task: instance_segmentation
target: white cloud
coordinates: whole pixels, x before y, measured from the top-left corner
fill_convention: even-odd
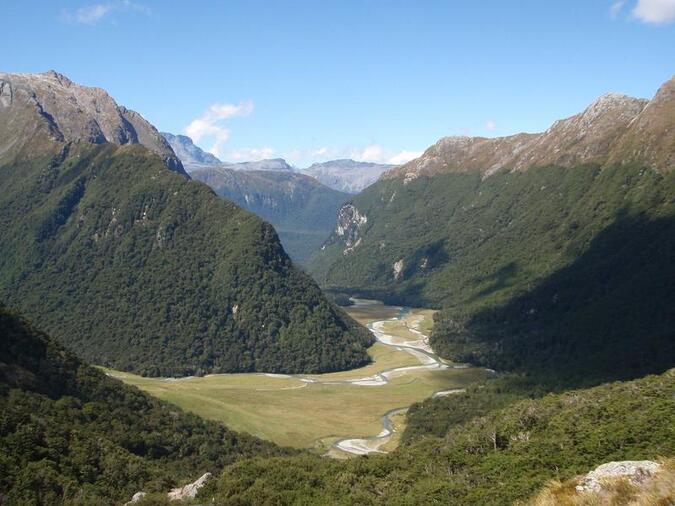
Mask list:
[[[372,144],[362,149],[353,150],[351,158],[361,161],[372,162],[380,162],[383,158],[383,149],[380,145]]]
[[[223,122],[234,117],[239,117],[248,116],[253,110],[254,106],[253,101],[249,100],[236,105],[217,103],[213,104],[199,117],[193,120],[184,130],[187,135],[191,137],[194,142],[198,142],[203,139],[208,138],[213,139],[212,147],[207,150],[220,158],[223,145],[230,137],[230,133],[228,129],[223,126]]]
[[[387,163],[397,165],[401,165],[421,156],[423,153],[420,151],[410,151],[404,150],[390,157],[387,161]]]
[[[632,15],[644,22],[655,24],[666,24],[675,21],[675,0],[639,0],[632,11]]]
[[[107,16],[114,12],[139,12],[150,16],[151,11],[148,6],[136,3],[129,0],[121,0],[113,2],[93,4],[78,8],[74,11],[64,9],[61,14],[61,18],[65,21],[75,23],[93,25],[97,24]]]
[[[294,149],[280,152],[269,146],[258,148],[243,148],[228,150],[217,154],[222,160],[234,162],[249,161],[271,158],[278,156],[283,158],[293,165],[303,166],[318,161],[323,161],[346,158],[350,158],[359,161],[398,165],[403,164],[422,155],[422,151],[403,150],[399,151],[389,150],[377,144],[371,144],[364,147],[338,147],[324,146],[316,148],[302,149]]]
[[[619,14],[620,14],[625,2],[624,0],[618,0],[620,1],[616,1],[611,5],[610,10],[610,16],[613,20],[614,19],[618,18]]]
[[[274,148],[268,147],[264,147],[260,148],[244,148],[232,150],[225,153],[222,158],[223,160],[232,162],[249,161],[254,161],[271,158],[275,155],[276,151]]]
[[[417,157],[421,156],[422,152],[409,150],[402,150],[397,152],[386,149],[377,144],[372,144],[363,148],[349,149],[347,156],[355,160],[360,161],[379,163],[384,163],[398,165],[405,163]]]
[[[487,120],[485,126],[486,130],[490,131],[491,132],[495,130],[496,128],[496,123],[492,120]]]

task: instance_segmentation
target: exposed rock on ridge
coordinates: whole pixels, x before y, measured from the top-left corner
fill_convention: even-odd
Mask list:
[[[663,172],[670,171],[675,164],[675,129],[670,125],[675,114],[675,77],[662,86],[651,101],[614,93],[605,94],[591,104],[581,113],[556,122],[545,132],[538,134],[523,133],[505,137],[492,138],[474,137],[445,137],[426,150],[422,156],[402,166],[386,172],[382,178],[404,177],[409,180],[419,176],[448,171],[479,171],[486,177],[500,170],[525,170],[537,166],[556,165],[567,167],[588,163],[605,164],[640,160]]]
[[[118,105],[106,91],[100,88],[81,86],[55,71],[39,74],[16,74],[0,73],[0,124],[7,125],[7,131],[0,132],[0,156],[11,150],[19,149],[38,132],[47,133],[50,140],[60,142],[85,142],[94,144],[111,143],[119,145],[130,144],[141,144],[161,157],[170,169],[185,174],[182,164],[169,145],[156,129],[139,114]],[[32,110],[33,114],[26,114],[27,108]]]

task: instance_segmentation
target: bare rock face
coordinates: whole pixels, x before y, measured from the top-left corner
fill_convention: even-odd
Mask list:
[[[206,483],[212,476],[212,473],[207,472],[194,482],[179,488],[172,489],[167,495],[170,500],[176,500],[191,499],[195,498],[198,492]]]
[[[336,190],[354,194],[358,193],[375,182],[385,170],[393,169],[394,165],[380,164],[369,162],[362,162],[349,159],[340,159],[319,163],[314,163],[309,167],[302,170],[301,172],[315,178],[327,186]]]
[[[634,120],[630,124],[624,134],[613,148],[610,161],[614,163],[623,163],[635,161],[643,161],[663,172],[675,169],[675,76],[661,86],[654,97]]]
[[[0,132],[0,156],[14,148],[20,148],[22,143],[34,138],[36,134],[43,133],[52,141],[63,142],[84,142],[99,144],[107,142],[120,145],[129,144],[141,144],[163,158],[169,168],[180,173],[185,173],[182,165],[167,142],[154,127],[139,114],[118,105],[106,91],[100,88],[80,86],[54,70],[40,74],[16,74],[0,73],[0,123],[8,125],[7,131]]]
[[[366,215],[361,213],[353,204],[349,203],[342,206],[338,212],[337,223],[334,234],[346,244],[346,249],[342,252],[346,255],[359,246],[361,240],[360,235],[360,229],[367,224],[368,219]]]
[[[138,502],[146,496],[148,494],[145,492],[138,492],[133,495],[131,500],[125,503],[124,506],[129,506],[133,504]]]
[[[175,153],[180,159],[186,169],[190,172],[195,169],[223,164],[220,160],[212,154],[204,151],[193,143],[190,137],[183,135],[176,135],[166,132],[161,132],[161,134],[170,145]]]
[[[651,461],[621,461],[602,464],[582,478],[576,488],[577,492],[600,492],[604,489],[604,484],[619,479],[626,479],[633,485],[640,485],[649,479],[660,470],[661,466],[659,463]]]
[[[199,491],[213,475],[209,472],[207,472],[194,482],[181,487],[175,488],[168,492],[167,495],[168,500],[172,501],[177,500],[194,499]],[[124,506],[130,506],[144,498],[148,494],[145,492],[137,492],[132,498],[131,500],[124,504]]]
[[[591,104],[582,112],[571,117],[557,121],[543,133],[529,134],[523,133],[505,137],[491,138],[458,136],[443,138],[426,150],[422,156],[404,165],[385,172],[382,178],[404,178],[405,184],[420,176],[428,176],[447,171],[461,172],[468,171],[479,171],[484,178],[502,170],[527,170],[533,167],[551,165],[566,167],[587,163],[605,164],[638,161],[663,172],[671,171],[675,165],[675,77],[661,87],[652,100],[639,99],[616,93],[605,94]]]

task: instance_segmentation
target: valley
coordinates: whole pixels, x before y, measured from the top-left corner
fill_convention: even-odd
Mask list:
[[[198,2],[188,5],[138,0],[18,2],[2,10],[9,43],[0,72],[0,506],[416,506],[675,506],[675,77],[671,58],[675,40],[675,0],[509,2]]]
[[[459,391],[491,375],[484,370],[442,360],[428,347],[426,334],[431,328],[433,311],[424,309],[408,309],[386,305],[373,301],[356,299],[354,305],[347,308],[348,314],[371,330],[378,340],[368,351],[373,363],[355,370],[315,375],[247,374],[215,374],[202,377],[172,378],[149,378],[112,370],[106,372],[157,397],[208,419],[218,421],[235,430],[248,433],[284,446],[311,448],[316,452],[338,458],[375,452],[386,452],[396,447],[403,425],[403,414],[408,406],[429,397]]]

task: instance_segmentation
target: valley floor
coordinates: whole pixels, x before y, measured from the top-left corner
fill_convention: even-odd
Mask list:
[[[357,300],[347,311],[356,320],[370,328],[378,340],[369,350],[373,363],[360,369],[318,375],[222,374],[177,379],[169,378],[149,378],[107,369],[108,374],[203,417],[221,422],[235,430],[249,433],[285,446],[308,448],[339,458],[371,452],[386,452],[396,447],[405,419],[403,415],[408,406],[433,395],[449,395],[485,378],[489,373],[485,370],[446,362],[436,356],[427,344],[427,336],[432,324],[433,311],[422,309],[406,310],[372,301]]]

